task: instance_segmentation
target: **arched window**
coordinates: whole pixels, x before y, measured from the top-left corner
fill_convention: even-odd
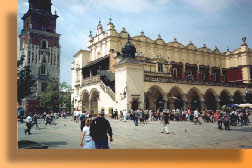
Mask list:
[[[40,75],[41,73],[41,75],[45,75],[46,73],[46,66],[43,64],[41,67]]]
[[[41,44],[41,48],[44,49],[48,48],[47,47],[47,41],[46,40],[42,40]]]

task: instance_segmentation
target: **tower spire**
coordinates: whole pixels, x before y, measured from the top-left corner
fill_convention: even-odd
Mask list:
[[[130,42],[130,36],[128,32],[128,42]]]

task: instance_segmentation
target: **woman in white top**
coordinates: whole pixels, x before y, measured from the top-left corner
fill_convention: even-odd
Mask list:
[[[92,119],[90,118],[88,118],[85,123],[85,127],[83,129],[83,134],[81,139],[81,143],[80,145],[82,148],[82,145],[84,150],[85,149],[95,149],[95,145],[94,141],[93,141],[91,136],[90,135],[90,125],[92,121]],[[84,147],[83,144],[83,138],[84,140],[85,138]]]

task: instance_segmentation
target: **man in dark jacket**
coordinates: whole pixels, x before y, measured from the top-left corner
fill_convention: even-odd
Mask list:
[[[135,126],[138,126],[138,118],[140,115],[138,111],[139,110],[135,110],[133,113],[134,120]]]
[[[109,134],[110,138],[110,142],[113,142],[112,134],[113,135],[111,126],[110,125],[109,121],[104,118],[104,114],[103,112],[99,114],[98,117],[93,120],[90,126],[90,135],[94,141],[95,143],[95,148],[98,149],[109,149],[108,142],[108,138],[107,134]]]

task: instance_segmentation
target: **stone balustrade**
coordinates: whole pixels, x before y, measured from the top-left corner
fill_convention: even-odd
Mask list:
[[[201,85],[216,86],[233,87],[243,88],[248,87],[252,87],[252,84],[238,83],[218,82],[220,81],[206,81],[194,79],[187,79],[175,78],[163,76],[155,76],[145,75],[144,78],[145,81],[148,82],[154,82],[169,83],[173,83],[188,84]]]
[[[115,94],[112,89],[108,86],[106,86],[102,80],[101,80],[99,75],[97,75],[90,78],[87,78],[83,80],[82,86],[86,86],[96,83],[100,83],[100,86],[105,93],[109,93],[108,94],[115,102]]]

